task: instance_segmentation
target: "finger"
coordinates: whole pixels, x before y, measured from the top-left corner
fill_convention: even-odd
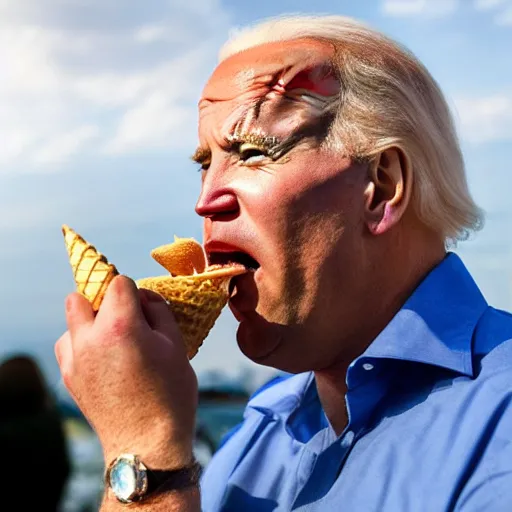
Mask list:
[[[68,356],[66,350],[68,349],[64,346],[69,338],[69,331],[66,331],[56,342],[54,347],[55,357],[60,368],[61,366]]]
[[[85,297],[80,294],[75,292],[67,296],[66,301],[66,317],[67,325],[71,336],[73,339],[79,330],[85,327],[90,326],[94,323],[95,315],[91,304]]]
[[[73,355],[71,339],[71,335],[69,331],[66,331],[57,341],[54,348],[55,354],[64,383],[68,386],[69,382],[69,378],[73,364]]]
[[[151,290],[140,288],[139,291],[139,297],[142,309],[144,314],[146,313],[146,309],[148,306],[149,302],[154,302],[163,301],[165,304],[165,299],[157,293]]]
[[[141,305],[147,322],[152,329],[160,332],[170,339],[174,341],[181,339],[181,334],[173,314],[169,306],[161,296],[154,292],[142,289],[143,290],[139,290]]]
[[[99,324],[112,323],[112,321],[119,318],[123,318],[123,323],[127,328],[139,326],[145,321],[139,296],[139,292],[133,280],[125,276],[115,276],[107,290],[101,306],[96,317],[96,322]]]

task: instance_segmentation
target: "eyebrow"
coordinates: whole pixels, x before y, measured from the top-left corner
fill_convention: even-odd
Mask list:
[[[202,164],[211,160],[211,150],[206,148],[200,147],[198,147],[190,158],[191,158],[191,160],[199,164]]]

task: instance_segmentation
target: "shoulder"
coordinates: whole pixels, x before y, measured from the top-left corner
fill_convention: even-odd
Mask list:
[[[500,340],[512,339],[512,313],[489,306],[485,311],[479,321],[477,327],[477,336],[486,337],[490,335],[496,337]]]
[[[479,322],[475,331],[473,341],[473,378],[468,381],[463,394],[466,412],[474,418],[481,420],[484,429],[489,433],[488,437],[490,441],[509,437],[509,433],[512,429],[512,314],[488,307]],[[476,428],[474,422],[472,428]]]

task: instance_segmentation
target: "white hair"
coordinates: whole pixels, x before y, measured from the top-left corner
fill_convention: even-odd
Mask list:
[[[219,57],[221,61],[236,53],[261,44],[303,38],[316,39],[332,44],[335,49],[334,63],[342,85],[336,117],[328,138],[330,143],[346,152],[349,156],[360,159],[372,159],[388,148],[399,147],[411,164],[413,175],[412,203],[417,215],[422,222],[443,236],[447,244],[464,239],[473,231],[480,229],[483,224],[483,213],[472,199],[468,189],[463,158],[449,108],[438,85],[428,71],[411,52],[386,36],[350,18],[339,16],[304,16],[296,15],[270,19],[251,27],[235,31],[221,50]]]

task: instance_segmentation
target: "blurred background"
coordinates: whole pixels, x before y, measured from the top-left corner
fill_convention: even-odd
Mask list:
[[[173,235],[201,238],[201,222],[193,211],[201,182],[196,167],[188,158],[196,147],[196,105],[203,84],[215,66],[218,49],[233,28],[270,16],[292,12],[342,14],[357,17],[407,45],[428,67],[444,91],[453,110],[464,151],[471,192],[488,214],[484,231],[455,248],[467,264],[488,300],[496,307],[512,310],[512,178],[509,154],[512,141],[512,0],[317,0],[313,3],[302,0],[261,0],[256,4],[225,0],[87,0],[0,0],[0,355],[3,360],[18,352],[28,354],[39,364],[65,422],[65,435],[70,448],[72,467],[63,505],[65,512],[97,510],[102,471],[101,452],[94,435],[63,389],[53,353],[54,342],[65,329],[62,300],[75,287],[59,227],[67,223],[108,256],[121,272],[136,278],[158,274],[160,268],[149,256],[150,249],[173,240]],[[235,344],[236,323],[228,311],[224,312],[193,364],[199,376],[201,395],[196,453],[206,465],[223,434],[239,421],[248,395],[275,375],[273,371],[245,361]]]

